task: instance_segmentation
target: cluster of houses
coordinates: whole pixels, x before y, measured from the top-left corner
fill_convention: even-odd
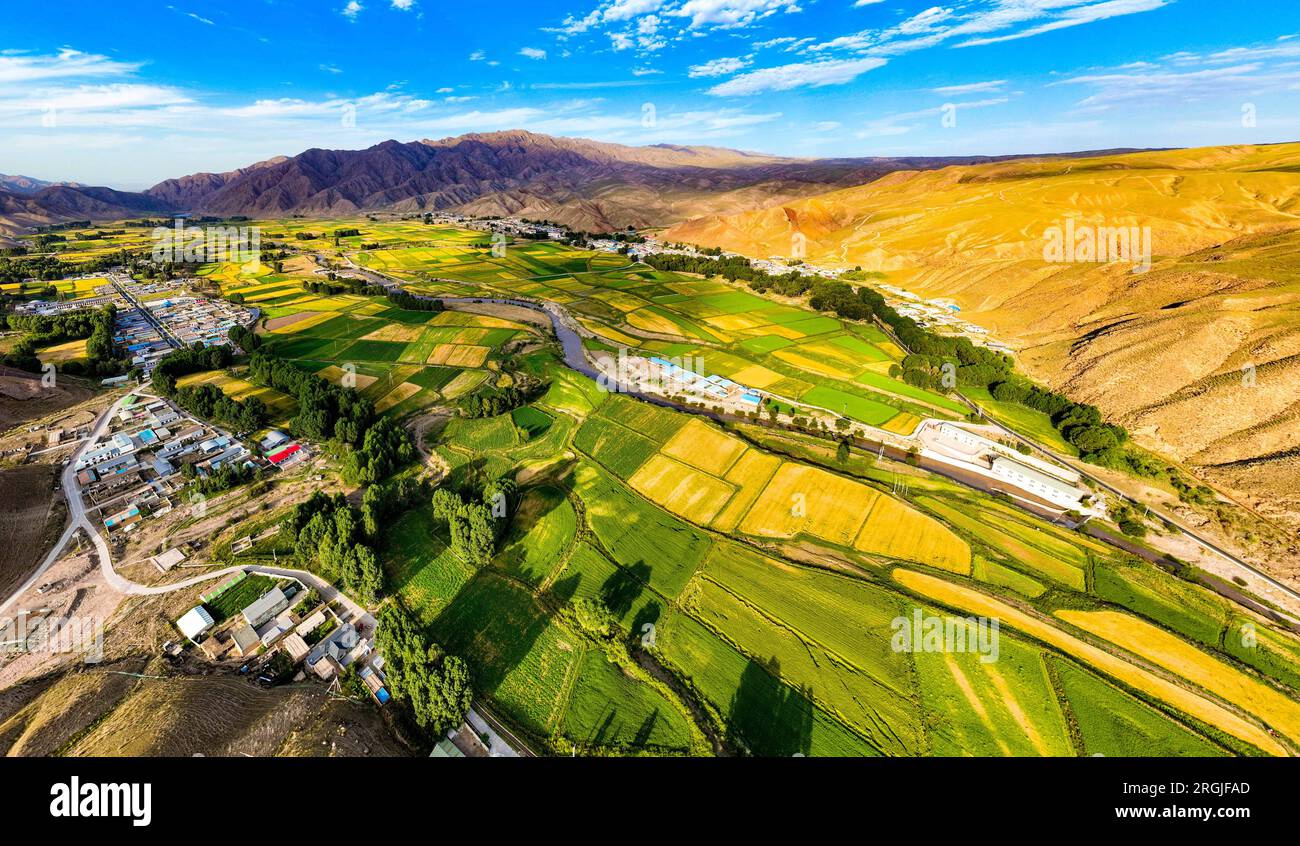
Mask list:
[[[557,224],[528,222],[517,218],[511,218],[468,220],[460,216],[441,215],[434,221],[451,223],[485,231],[506,234],[535,239],[563,240],[569,234],[564,227]]]
[[[155,325],[141,309],[133,308],[125,308],[118,311],[115,318],[113,342],[129,354],[132,366],[141,368],[146,375],[151,374],[158,361],[174,349],[170,341],[164,338]]]
[[[743,410],[758,410],[764,396],[758,391],[735,382],[717,374],[707,376],[682,366],[674,361],[657,356],[643,359],[648,381],[664,393],[683,393],[701,400],[709,400],[735,403]]]
[[[351,668],[380,705],[391,699],[383,669],[383,657],[374,652],[371,640],[363,636],[355,622],[342,619],[329,603],[312,601],[313,594],[297,579],[282,578],[229,620],[219,620],[212,607],[222,596],[253,577],[248,571],[241,571],[201,598],[201,602],[176,621],[177,629],[212,661],[258,658],[261,667],[283,655],[289,668],[296,671],[295,678],[304,678],[310,673],[325,681],[332,681]]]
[[[230,462],[256,462],[249,450],[238,441],[176,408],[166,400],[143,398],[133,393],[123,400],[104,438],[86,449],[74,464],[79,489],[91,509],[100,511],[103,524],[110,533],[128,532],[149,516],[160,516],[172,510],[172,498],[185,483],[181,470],[187,464],[194,466],[196,475],[204,476]]]
[[[988,337],[988,330],[966,320],[960,316],[961,309],[953,300],[945,298],[926,300],[908,291],[891,285],[881,284],[879,287],[888,304],[900,314],[911,319],[922,327],[935,327],[952,331],[967,337],[973,342],[995,351],[1012,354],[1013,350],[1005,344]]]
[[[246,324],[252,315],[248,310],[222,300],[212,300],[200,297],[180,297],[151,302],[145,305],[154,316],[178,342],[187,347],[199,341],[206,346],[215,346],[227,343],[229,330],[235,326]]]
[[[258,443],[263,455],[270,464],[278,469],[283,469],[293,466],[307,457],[308,452],[302,445],[280,430],[272,430]]]

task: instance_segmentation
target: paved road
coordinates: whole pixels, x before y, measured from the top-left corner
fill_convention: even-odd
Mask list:
[[[1149,509],[1148,505],[1127,494],[1087,471],[1086,467],[1031,440],[986,414],[978,405],[963,396],[964,400],[974,409],[981,412],[987,421],[1007,434],[1061,464],[1071,468],[1115,496],[1141,509]],[[1299,602],[1300,593],[1249,563],[1189,529],[1171,517],[1156,509],[1150,509],[1158,518],[1195,543],[1212,551],[1239,568],[1246,571]]]
[[[958,391],[958,396],[973,410],[979,412],[987,422],[1046,457],[1074,470],[1111,494],[1139,508],[1148,509],[1149,505],[1125,493],[1089,472],[1086,466],[1068,457],[1061,455],[1007,426],[985,412],[982,407]],[[1232,565],[1245,572],[1256,577],[1295,600],[1300,601],[1300,593],[1158,510],[1151,509],[1161,520],[1198,545],[1215,553]],[[1134,552],[1142,557],[1157,563],[1172,563],[1167,555],[1156,554],[1137,546],[1142,552]],[[903,350],[908,349],[894,334],[889,326],[877,320],[876,325],[887,333]],[[1115,537],[1107,533],[1093,534],[1122,548],[1129,548],[1134,545],[1115,543]]]
[[[109,562],[108,546],[103,538],[88,521],[76,477],[76,463],[95,441],[105,433],[112,418],[125,398],[124,397],[103,411],[96,420],[89,436],[69,459],[61,474],[61,484],[69,510],[69,521],[62,535],[30,578],[0,605],[0,614],[11,607],[23,593],[30,589],[58,559],[62,551],[71,541],[78,530],[85,529],[95,546],[101,562]]]

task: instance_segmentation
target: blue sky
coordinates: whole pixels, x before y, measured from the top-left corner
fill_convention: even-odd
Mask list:
[[[391,138],[405,141],[511,128],[629,143],[712,144],[796,156],[1009,154],[1136,146],[1190,146],[1300,139],[1300,7],[1294,0],[924,0],[550,0],[477,2],[416,0],[232,0],[220,4],[116,0],[112,3],[7,3],[0,41],[0,172],[134,188],[195,171],[222,171],[313,147],[357,149]]]

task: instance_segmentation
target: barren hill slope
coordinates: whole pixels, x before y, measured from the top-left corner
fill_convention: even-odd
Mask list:
[[[1111,417],[1133,429],[1139,439],[1188,462],[1267,513],[1300,522],[1300,238],[1300,143],[1137,153],[1070,160],[1027,160],[888,175],[870,184],[741,215],[704,217],[672,227],[665,237],[761,256],[789,256],[796,232],[805,236],[808,260],[888,272],[890,282],[929,297],[952,297],[974,322],[984,325],[1020,349],[1024,368],[1037,378],[1103,408]],[[1153,257],[1150,271],[1134,272],[1131,263],[1053,263],[1044,259],[1045,233],[1070,219],[1076,227],[1149,227]]]

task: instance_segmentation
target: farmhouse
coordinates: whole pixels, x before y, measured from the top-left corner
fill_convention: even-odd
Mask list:
[[[196,641],[214,625],[214,620],[207,610],[201,606],[195,606],[177,621],[177,625],[182,634],[191,641]]]
[[[1040,496],[1053,503],[1068,508],[1076,508],[1085,492],[1054,477],[1041,472],[1023,463],[1001,456],[997,456],[992,459],[991,470],[995,476],[1005,479],[1018,487]]]
[[[276,587],[242,610],[242,615],[248,627],[256,629],[274,618],[289,607],[289,599],[281,589]]]
[[[235,648],[241,656],[248,657],[261,646],[261,642],[253,628],[247,624],[232,629],[231,636]]]
[[[160,554],[151,558],[151,562],[162,572],[167,572],[185,560],[186,557],[183,551],[177,548],[171,548]]]

